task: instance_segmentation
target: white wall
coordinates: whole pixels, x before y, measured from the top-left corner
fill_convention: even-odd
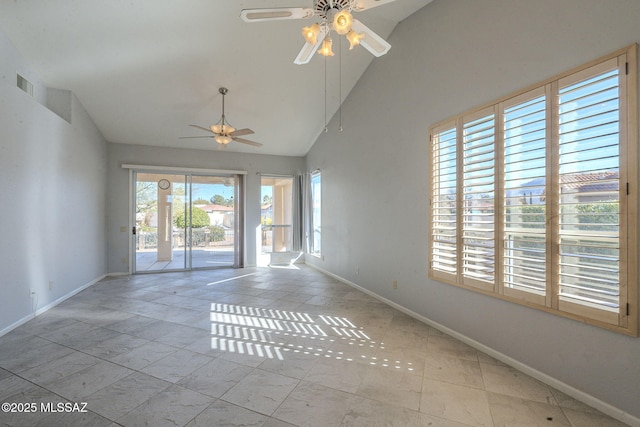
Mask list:
[[[4,34],[0,31],[0,190],[2,196],[0,204],[0,334],[27,319],[36,311],[69,294],[104,275],[106,271],[105,201],[106,183],[106,143],[79,101],[72,95],[57,98],[67,98],[70,123],[45,107],[47,91]],[[33,99],[16,87],[16,71],[33,82],[35,91]]]
[[[261,193],[259,173],[267,174],[290,175],[303,172],[305,165],[303,157],[294,157],[236,153],[218,150],[213,144],[211,150],[200,150],[165,148],[135,145],[109,144],[109,189],[107,205],[108,239],[108,269],[109,273],[128,272],[129,264],[130,231],[129,226],[129,170],[121,168],[122,164],[133,164],[167,166],[189,168],[198,168],[246,171],[245,193],[246,207],[245,227],[246,233],[245,266],[256,266],[256,230],[260,223],[260,213]],[[121,226],[126,230],[122,233]]]
[[[306,257],[308,262],[352,282],[578,390],[640,419],[640,340],[427,279],[428,226],[427,221],[427,126],[488,102],[629,45],[640,41],[640,0],[436,0],[400,24],[388,39],[393,46],[388,55],[374,60],[342,106],[344,132],[338,132],[335,118],[328,134],[322,134],[307,156],[307,170],[322,169],[322,244],[324,259]],[[398,289],[392,289],[392,280],[398,280]]]

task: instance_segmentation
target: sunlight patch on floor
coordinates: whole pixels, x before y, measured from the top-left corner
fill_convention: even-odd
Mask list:
[[[286,353],[290,352],[352,362],[356,361],[386,368],[414,370],[413,364],[394,359],[369,354],[377,350],[386,351],[385,343],[372,340],[366,333],[347,318],[322,314],[317,316],[317,321],[307,313],[220,303],[212,303],[210,316],[211,322],[211,348],[220,351],[281,360],[285,360]],[[348,352],[329,349],[325,343],[314,344],[315,340],[333,343],[337,340],[344,340],[353,350]],[[332,331],[331,335],[325,328]],[[301,340],[308,341],[301,344]]]

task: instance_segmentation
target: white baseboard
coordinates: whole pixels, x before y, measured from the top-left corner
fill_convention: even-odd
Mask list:
[[[1,337],[6,334],[18,327],[22,325],[32,319],[36,317],[35,313],[34,313],[27,316],[8,326],[1,330],[0,331],[0,337]]]
[[[307,265],[329,276],[363,292],[416,319],[421,321],[438,330],[457,339],[462,342],[520,371],[612,417],[631,426],[640,427],[640,419],[614,406],[554,378],[502,353],[417,313],[410,310],[365,288],[315,265],[307,263]]]
[[[113,277],[124,276],[128,276],[131,274],[128,272],[112,272],[106,274],[105,277]]]
[[[24,317],[5,328],[0,331],[0,337],[20,326],[38,316],[42,314],[85,289],[91,286],[106,277],[106,275],[99,276],[100,277],[89,282],[53,301],[44,306],[39,308],[34,312]]]

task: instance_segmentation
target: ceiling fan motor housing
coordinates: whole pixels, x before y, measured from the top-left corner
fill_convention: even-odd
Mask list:
[[[323,19],[330,19],[332,14],[334,14],[344,9],[350,9],[353,2],[353,0],[316,0],[314,7],[314,11],[316,15]]]

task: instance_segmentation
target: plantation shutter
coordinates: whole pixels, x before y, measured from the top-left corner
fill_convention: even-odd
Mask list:
[[[463,173],[462,252],[462,272],[465,284],[487,289],[493,289],[495,274],[495,223],[494,219],[495,199],[495,117],[491,108],[490,112],[482,111],[464,120],[462,128],[463,132],[462,151]]]
[[[431,161],[431,175],[432,179],[431,198],[431,267],[434,271],[453,275],[457,275],[457,186],[457,135],[455,125],[447,126],[435,130],[432,136]]]
[[[544,304],[547,291],[547,266],[546,187],[547,125],[546,112],[547,98],[543,87],[515,98],[504,103],[503,110],[504,131],[503,136],[504,151],[503,188],[504,214],[503,231],[503,290],[505,294]]]
[[[559,151],[559,305],[562,310],[585,315],[597,308],[595,316],[601,320],[617,324],[620,304],[620,139],[619,120],[620,114],[618,62],[617,58],[560,81],[558,99]]]
[[[638,92],[637,45],[610,55],[489,104],[432,126],[429,156],[430,243],[428,249],[430,278],[620,332],[638,336],[638,199],[640,192],[638,176]]]

